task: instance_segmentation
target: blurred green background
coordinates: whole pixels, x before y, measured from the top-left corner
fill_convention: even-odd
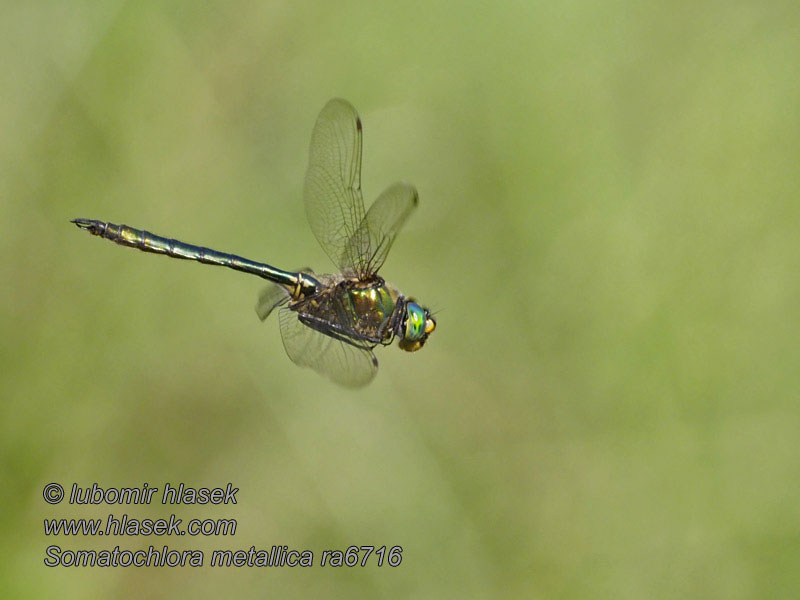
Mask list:
[[[605,2],[1,2],[0,7],[0,217],[2,331],[0,577],[8,597],[31,598],[743,598],[800,596],[800,324],[800,194],[800,11],[796,2]],[[111,220],[285,267],[331,268],[304,220],[302,182],[312,125],[324,102],[337,95],[352,101],[364,121],[364,192],[369,201],[398,178],[416,183],[422,200],[381,270],[385,277],[440,312],[438,330],[419,354],[383,349],[379,377],[364,391],[343,390],[288,361],[275,320],[261,325],[252,309],[262,282],[233,272],[138,253],[90,237],[67,222],[75,216]],[[52,542],[66,548],[266,548],[276,543],[315,551],[364,544],[403,546],[400,568],[45,569],[44,548]],[[211,487],[231,482],[241,490],[234,507],[48,506],[40,494],[49,481],[122,487],[169,482]],[[46,538],[42,518],[106,516],[109,512],[156,516],[237,518],[240,526],[234,538]]]

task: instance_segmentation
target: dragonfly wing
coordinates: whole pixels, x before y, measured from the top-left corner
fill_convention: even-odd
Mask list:
[[[276,307],[283,305],[289,300],[290,296],[289,292],[282,286],[277,284],[271,283],[263,289],[259,296],[255,309],[258,316],[262,321],[266,320]],[[314,271],[307,267],[295,270],[299,272],[312,274]]]
[[[288,292],[283,286],[276,284],[269,284],[260,294],[255,308],[258,316],[262,321],[266,320],[275,308],[285,303],[289,300],[290,296]]]
[[[355,233],[347,242],[343,257],[354,257],[356,274],[363,279],[377,272],[384,262],[396,236],[406,220],[418,203],[418,195],[416,190],[411,184],[400,182],[390,186],[376,199],[363,219]]]
[[[300,366],[309,367],[338,383],[353,388],[364,386],[374,378],[378,368],[377,359],[371,350],[355,346],[324,334],[305,325],[299,320],[296,312],[288,308],[282,308],[279,314],[280,326],[284,347],[291,360]]]
[[[328,102],[322,110],[315,124],[311,141],[308,169],[306,173],[304,188],[304,198],[308,220],[315,235],[322,247],[342,273],[352,273],[356,264],[354,258],[344,251],[349,241],[355,234],[364,217],[364,207],[360,184],[362,141],[362,132],[360,120],[353,106],[343,99],[333,99]]]

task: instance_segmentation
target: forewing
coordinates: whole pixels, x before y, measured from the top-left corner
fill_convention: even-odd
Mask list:
[[[370,275],[377,272],[384,262],[397,234],[418,203],[418,195],[416,189],[409,183],[399,182],[390,186],[375,200],[354,234],[347,242],[343,256],[355,258],[355,273],[364,280]]]
[[[322,110],[316,122],[312,135],[308,168],[305,179],[304,196],[307,215],[310,225],[321,246],[342,273],[352,273],[356,264],[355,257],[344,249],[364,218],[364,208],[360,184],[362,141],[361,123],[353,106],[343,99],[332,99]]]
[[[355,388],[364,386],[374,378],[378,368],[378,362],[372,351],[366,348],[360,348],[321,333],[303,324],[298,318],[297,313],[289,308],[282,308],[279,314],[281,333],[284,347],[291,360],[300,366],[309,367],[342,385]]]

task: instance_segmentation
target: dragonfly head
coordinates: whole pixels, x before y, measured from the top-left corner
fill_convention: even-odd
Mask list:
[[[401,349],[411,352],[418,350],[423,346],[428,337],[435,329],[436,323],[428,309],[421,306],[415,301],[409,298],[404,304],[403,317],[399,324],[397,333],[400,337],[399,345]]]

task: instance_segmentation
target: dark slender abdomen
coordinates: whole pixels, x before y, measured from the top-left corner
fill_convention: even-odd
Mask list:
[[[292,294],[294,289],[298,295],[310,295],[318,286],[318,282],[306,274],[284,271],[263,263],[252,261],[236,255],[221,252],[208,248],[185,243],[177,240],[156,235],[146,231],[102,221],[86,219],[76,219],[71,222],[91,233],[121,245],[136,248],[143,251],[166,255],[170,257],[197,261],[206,264],[222,266],[246,273],[252,274],[285,286]]]

